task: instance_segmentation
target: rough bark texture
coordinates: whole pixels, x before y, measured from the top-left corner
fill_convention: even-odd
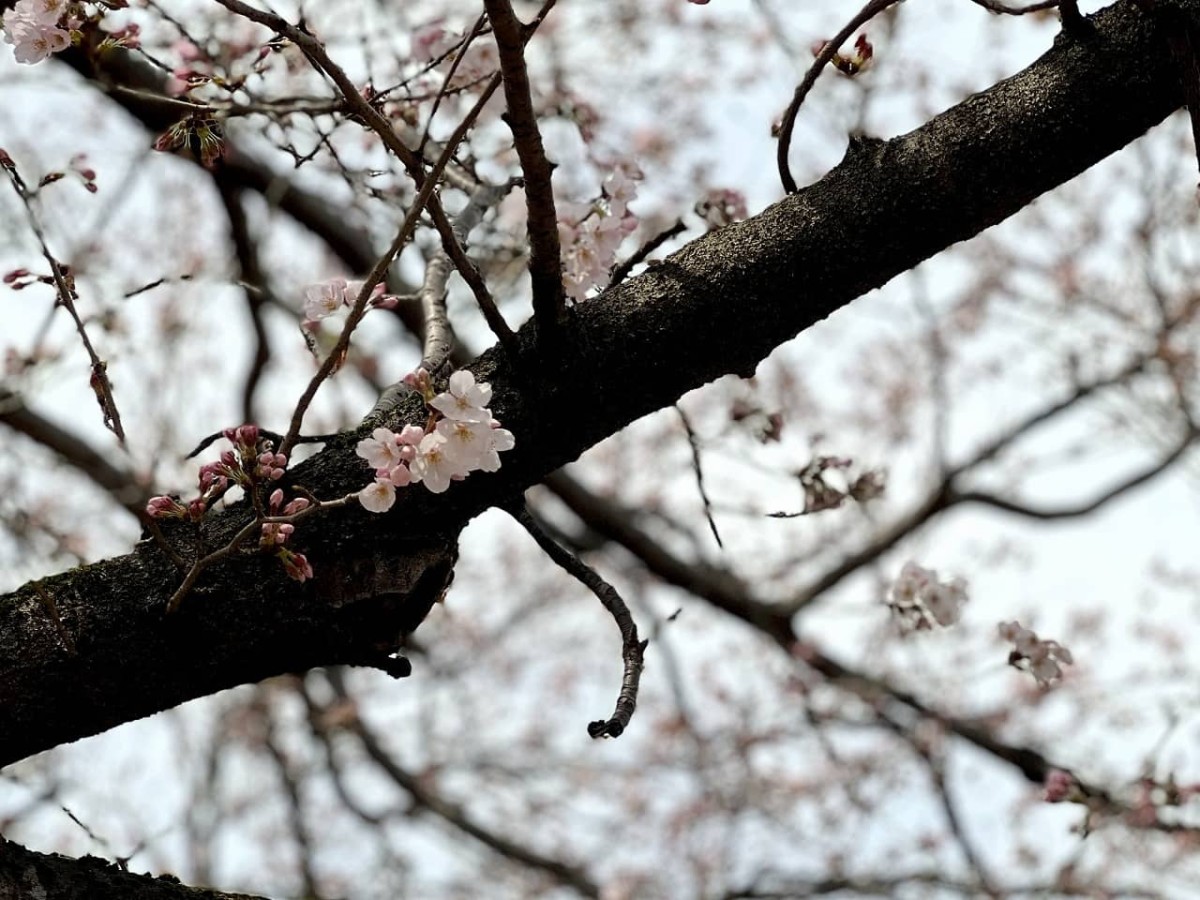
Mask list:
[[[494,413],[518,438],[498,474],[476,474],[441,496],[409,489],[382,518],[353,507],[302,523],[294,541],[311,559],[318,577],[303,586],[287,579],[273,557],[245,556],[208,570],[175,617],[162,612],[182,575],[149,540],[125,556],[66,572],[0,597],[0,765],[228,687],[319,665],[369,663],[400,647],[402,635],[418,625],[452,574],[456,537],[465,522],[494,503],[505,502],[635,419],[726,373],[749,374],[772,349],[856,298],[948,246],[979,233],[1133,140],[1181,105],[1182,95],[1162,28],[1132,3],[1120,3],[1092,17],[1095,28],[1084,37],[1060,37],[1045,56],[1026,70],[953,108],[910,134],[887,141],[855,139],[842,163],[819,182],[749,220],[700,238],[649,271],[576,308],[566,336],[574,351],[539,363],[534,327],[522,329],[520,361],[490,350],[471,365],[477,376],[494,384]],[[328,499],[364,486],[370,473],[352,451],[357,435],[345,435],[290,473],[288,482]],[[202,536],[181,525],[167,535],[185,559],[218,546],[247,520],[236,508],[206,522]],[[419,404],[407,403],[380,416],[391,424],[419,419]],[[1192,22],[1200,18],[1200,0],[1180,0]],[[0,899],[13,882],[0,864]]]
[[[107,900],[114,897],[123,900],[263,900],[265,898],[186,886],[169,876],[154,877],[126,872],[114,863],[93,857],[74,859],[55,854],[44,854],[33,852],[0,838],[0,900]]]

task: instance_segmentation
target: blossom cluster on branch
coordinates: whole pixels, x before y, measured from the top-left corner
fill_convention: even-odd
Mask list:
[[[67,28],[60,27],[68,9],[67,0],[19,0],[14,7],[6,11],[3,16],[4,40],[13,46],[15,59],[18,63],[33,64],[40,62],[70,46],[72,23],[67,23]]]
[[[485,382],[477,383],[472,373],[463,369],[451,374],[448,391],[434,394],[427,371],[420,369],[404,381],[422,394],[430,411],[430,416],[424,427],[408,424],[398,433],[383,427],[374,430],[371,437],[359,442],[355,452],[375,470],[375,481],[359,492],[359,500],[365,509],[378,513],[386,512],[395,502],[396,488],[420,483],[433,493],[445,492],[451,481],[463,480],[470,472],[478,470],[493,472],[500,468],[499,452],[511,449],[516,444],[512,433],[502,428],[487,406],[491,399],[491,385]]]
[[[638,217],[627,208],[636,197],[637,183],[644,175],[633,163],[617,164],[603,182],[603,198],[587,203],[560,203],[558,227],[560,243],[563,249],[562,274],[564,293],[575,301],[582,301],[592,288],[602,288],[608,284],[616,261],[616,252],[624,238],[637,228]]]

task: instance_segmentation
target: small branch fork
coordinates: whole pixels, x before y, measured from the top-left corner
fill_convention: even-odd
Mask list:
[[[838,52],[840,48],[858,28],[900,0],[871,0],[830,40],[825,43],[796,89],[792,99],[784,114],[780,127],[777,149],[777,165],[782,184],[786,193],[791,194],[797,191],[798,187],[790,172],[789,157],[791,139],[799,109],[821,73]]]
[[[574,554],[551,538],[531,514],[525,503],[507,510],[534,539],[542,550],[558,565],[590,589],[612,616],[622,635],[623,680],[613,716],[607,720],[594,721],[588,725],[588,734],[593,738],[621,736],[635,712],[641,674],[644,666],[644,652],[648,642],[639,639],[637,627],[628,607],[614,587]]]
[[[856,30],[901,0],[869,0],[832,39],[826,42],[801,80],[781,121],[777,150],[777,165],[781,181],[786,194],[796,193],[798,187],[790,171],[789,154],[792,135],[799,109],[821,73]],[[1012,7],[998,0],[971,0],[976,4],[994,13],[1012,15],[1021,15],[1061,7],[1064,26],[1068,31],[1082,22],[1075,0],[1043,0],[1023,7]]]
[[[529,30],[538,24],[553,4],[548,3],[531,26],[525,26],[517,19],[509,0],[483,0],[497,42],[507,107],[505,119],[513,134],[514,143],[524,177],[527,206],[533,308],[539,335],[545,338],[556,333],[566,312],[561,270],[561,252],[551,178],[553,169],[546,156],[532,102],[529,78],[523,51]]]
[[[0,149],[0,168],[4,169],[25,210],[30,227],[38,242],[43,256],[50,267],[53,281],[58,295],[58,304],[65,308],[73,321],[84,348],[91,362],[91,387],[102,409],[104,424],[117,438],[121,444],[125,445],[125,434],[106,369],[108,364],[99,357],[87,334],[84,324],[75,307],[74,301],[76,297],[72,279],[49,248],[45,233],[33,207],[33,195],[17,171],[15,162]]]
[[[298,439],[304,415],[320,385],[333,373],[344,358],[354,329],[365,313],[372,289],[382,280],[395,257],[411,237],[421,213],[427,209],[447,253],[471,288],[489,325],[507,351],[514,354],[516,347],[515,335],[501,317],[476,268],[463,251],[435,190],[441,176],[451,161],[458,145],[496,87],[496,77],[446,144],[437,162],[427,170],[421,157],[406,145],[386,118],[362,95],[344,70],[331,59],[320,41],[301,26],[294,25],[277,15],[259,10],[239,0],[216,0],[226,9],[251,21],[269,28],[297,45],[315,68],[331,79],[341,94],[346,108],[379,136],[383,143],[400,161],[418,189],[418,194],[392,245],[376,263],[365,281],[336,344],[298,401],[288,432],[278,452],[288,454]],[[527,26],[517,25],[518,52],[557,0],[546,0],[537,17]],[[557,221],[551,205],[551,230],[554,240],[555,283],[561,297],[561,283],[557,251]]]
[[[321,501],[309,496],[310,505],[304,509],[290,515],[274,516],[258,514],[237,532],[227,544],[195,560],[188,570],[182,582],[169,599],[165,610],[168,615],[175,614],[184,600],[192,590],[203,571],[213,565],[235,555],[248,539],[260,533],[264,524],[294,524],[318,513],[345,506],[357,499],[357,494],[353,493],[331,501]]]

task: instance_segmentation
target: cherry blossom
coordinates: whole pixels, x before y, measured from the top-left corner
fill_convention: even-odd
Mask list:
[[[491,446],[491,428],[489,422],[465,421],[445,419],[437,424],[436,431],[446,439],[446,452],[455,458],[464,470],[479,468],[479,464]]]
[[[888,604],[898,616],[903,626],[916,630],[930,629],[935,624],[945,627],[955,624],[961,617],[961,611],[967,600],[966,583],[962,578],[956,578],[946,582],[939,581],[936,570],[925,569],[910,560],[904,566],[889,592]]]
[[[39,25],[51,27],[56,26],[68,6],[67,0],[21,0],[14,6],[14,11],[19,11],[23,16]]]
[[[1015,667],[1024,669],[1032,674],[1041,687],[1048,687],[1063,676],[1062,666],[1073,664],[1073,657],[1069,650],[1052,640],[1042,640],[1030,629],[1021,626],[1019,622],[1014,621],[1000,624],[997,628],[1002,639],[1012,642],[1014,647],[1009,656],[1009,663]]]
[[[563,203],[559,205],[558,231],[563,251],[563,286],[567,296],[576,301],[582,301],[591,289],[607,285],[616,260],[616,252],[624,238],[636,229],[638,220],[627,208],[636,196],[636,182],[642,178],[642,173],[634,163],[617,162],[603,184],[603,199],[589,203]]]
[[[515,439],[510,431],[503,429],[487,407],[493,394],[489,383],[476,381],[472,372],[461,370],[451,374],[447,391],[435,393],[430,376],[423,368],[403,379],[425,400],[431,414],[425,427],[407,424],[397,433],[385,427],[376,428],[370,437],[359,441],[355,452],[375,470],[375,482],[359,492],[358,497],[364,508],[374,512],[385,512],[395,503],[395,489],[420,483],[433,493],[445,492],[452,481],[465,479],[471,471],[497,471],[500,467],[499,453],[515,447]]]
[[[1061,769],[1049,769],[1045,775],[1043,799],[1050,803],[1058,803],[1069,799],[1076,784],[1075,780],[1071,774]]]
[[[305,301],[304,308],[306,322],[316,322],[333,314],[341,307],[350,303],[347,283],[345,279],[337,278],[314,285],[309,286],[305,291]]]
[[[371,467],[376,470],[388,470],[404,461],[397,435],[389,429],[381,427],[373,430],[372,437],[359,441],[356,447],[356,455],[366,460]]]
[[[6,12],[3,17],[5,40],[14,46],[14,56],[17,62],[27,64],[34,64],[44,60],[50,56],[67,48],[70,44],[70,37],[69,33],[52,25],[46,26],[22,14],[20,3],[18,6]]]
[[[148,502],[145,509],[147,515],[151,518],[163,518],[182,517],[187,514],[187,508],[176,499],[168,496],[154,496]]]
[[[288,575],[297,581],[302,582],[313,577],[314,573],[312,567],[304,554],[292,552],[282,547],[277,554],[283,564]]]
[[[417,455],[410,467],[414,478],[419,479],[432,493],[443,493],[448,487],[453,476],[466,474],[444,434],[436,431],[426,435],[422,440]]]
[[[436,395],[429,405],[449,419],[466,422],[487,422],[492,418],[485,408],[491,399],[491,386],[486,383],[477,384],[472,373],[466,370],[459,370],[450,376],[449,391]]]
[[[498,426],[500,424],[494,420],[490,424],[490,436],[488,448],[482,456],[478,468],[483,471],[492,472],[497,471],[501,464],[498,452],[512,449],[515,445],[515,438],[511,432]]]
[[[390,480],[377,478],[374,482],[361,490],[358,495],[359,501],[366,510],[377,513],[384,513],[394,505],[396,497],[395,487]]]
[[[260,547],[265,548],[278,545],[283,545],[295,530],[295,526],[289,523],[264,522],[261,527]]]

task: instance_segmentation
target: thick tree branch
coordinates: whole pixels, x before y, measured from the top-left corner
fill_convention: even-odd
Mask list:
[[[267,900],[261,897],[185,886],[170,876],[154,877],[127,872],[111,862],[93,857],[74,859],[55,854],[43,854],[27,850],[0,837],[0,898],[40,898],[44,900],[79,900],[83,898],[121,898],[125,900]]]
[[[562,358],[533,385],[513,361],[493,349],[471,367],[494,387],[492,410],[518,438],[500,473],[476,475],[439,496],[407,490],[385,517],[346,508],[299,530],[294,538],[318,571],[316,580],[301,586],[286,579],[275,561],[257,556],[236,559],[208,571],[182,614],[167,622],[161,612],[179,577],[159,548],[145,542],[132,554],[42,580],[79,652],[70,656],[31,585],[0,598],[0,764],[235,684],[318,665],[352,661],[398,646],[399,632],[416,626],[442,589],[453,561],[452,543],[462,523],[488,506],[514,501],[521,491],[632,421],[677,399],[684,392],[729,372],[748,374],[775,346],[954,242],[967,239],[1131,141],[1179,107],[1182,96],[1162,32],[1130,3],[1119,3],[1092,18],[1096,34],[1086,42],[1063,40],[1028,69],[947,111],[912,133],[892,140],[857,142],[842,163],[816,184],[742,223],[705,235],[645,273],[580,306],[572,320],[587,351]],[[370,479],[348,435],[294,470],[288,481],[329,499],[360,488]],[[212,516],[201,538],[180,527],[167,535],[187,558],[226,539],[247,521],[244,509]],[[368,418],[363,428],[418,418],[420,403],[402,401],[393,416]],[[536,328],[526,327],[517,336],[527,350],[535,346]],[[1186,0],[1181,8],[1200,18],[1199,0]]]

